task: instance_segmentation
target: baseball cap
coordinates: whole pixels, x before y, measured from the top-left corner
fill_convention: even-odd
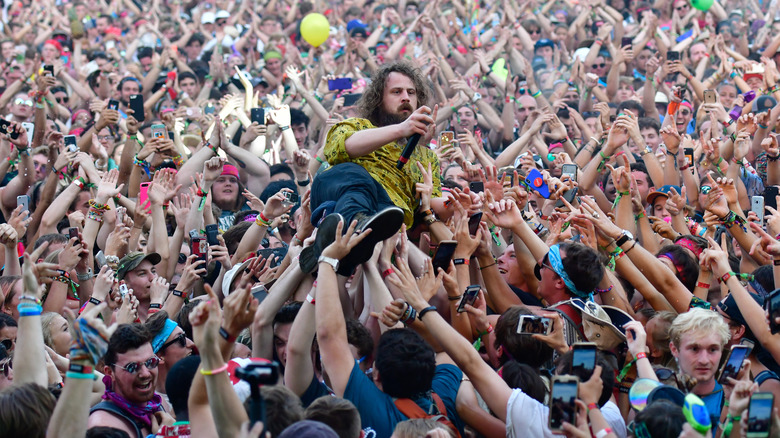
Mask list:
[[[673,187],[679,194],[681,190],[679,186],[673,185],[665,185],[652,192],[647,196],[646,200],[648,204],[652,205],[659,196],[663,196],[668,198],[671,190]]]
[[[216,19],[216,15],[212,12],[206,12],[202,14],[201,19],[201,23],[204,24],[214,24],[214,23]]]
[[[744,326],[749,326],[731,293],[724,299],[718,303],[718,308],[732,320]],[[758,295],[750,293],[750,295],[756,303],[763,307],[764,303],[764,299]]]
[[[771,96],[766,95],[762,95],[753,101],[752,106],[752,113],[756,114],[769,111],[777,105],[777,101]]]
[[[554,48],[554,43],[553,41],[549,39],[543,38],[544,39],[539,39],[534,45],[534,50],[536,50],[542,47],[547,47]]]
[[[655,103],[662,103],[667,104],[669,103],[669,99],[668,97],[665,93],[658,91],[655,96]]]
[[[358,19],[353,19],[347,23],[346,29],[348,33],[351,33],[353,29],[360,28],[366,30],[364,29],[368,26],[360,20]]]
[[[227,11],[223,10],[219,10],[216,14],[215,16],[215,20],[218,19],[226,19],[230,17],[230,13]]]
[[[156,253],[152,253],[146,254],[142,252],[132,252],[121,259],[119,263],[116,276],[118,280],[123,280],[127,273],[138,267],[144,260],[148,260],[154,265],[158,264],[161,260],[161,256]]]

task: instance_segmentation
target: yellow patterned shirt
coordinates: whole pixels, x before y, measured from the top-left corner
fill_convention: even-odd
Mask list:
[[[436,154],[424,145],[419,145],[414,151],[408,163],[400,170],[395,166],[406,144],[393,143],[387,144],[367,155],[354,158],[350,157],[345,148],[345,142],[354,132],[376,128],[369,120],[358,118],[351,118],[334,125],[328,132],[324,154],[329,164],[333,166],[346,162],[352,162],[358,164],[366,169],[372,177],[382,185],[395,205],[404,210],[404,221],[407,227],[411,227],[413,222],[414,214],[419,205],[415,190],[415,183],[423,183],[423,175],[416,163],[421,162],[426,169],[430,162],[433,173],[433,197],[441,197],[440,167]]]

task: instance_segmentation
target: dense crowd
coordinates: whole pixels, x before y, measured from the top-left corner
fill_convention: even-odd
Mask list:
[[[491,437],[780,437],[780,220],[780,70],[780,2],[756,0],[528,0],[512,1],[252,0],[20,0],[3,2],[0,28],[0,437],[280,437],[398,438]]]

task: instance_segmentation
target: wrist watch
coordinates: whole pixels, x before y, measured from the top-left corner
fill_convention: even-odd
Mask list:
[[[87,272],[83,274],[79,273],[77,273],[77,279],[80,281],[86,281],[92,278],[93,276],[93,272],[91,268],[87,268]]]
[[[332,258],[324,256],[320,256],[318,260],[318,263],[326,263],[332,266],[333,270],[336,271],[338,270],[339,262],[339,260]]]
[[[482,98],[482,96],[479,92],[475,92],[472,98],[472,103],[475,103]]]
[[[634,239],[634,236],[628,231],[623,229],[621,237],[620,237],[616,240],[616,244],[619,248],[620,247],[628,241]]]

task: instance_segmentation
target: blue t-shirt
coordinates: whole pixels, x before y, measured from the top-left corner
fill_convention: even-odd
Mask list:
[[[395,407],[393,398],[380,390],[363,372],[356,361],[353,368],[343,397],[352,402],[357,408],[361,417],[363,430],[372,429],[376,432],[376,438],[389,438],[392,434],[397,423],[409,419]],[[432,385],[433,391],[442,399],[447,411],[447,417],[458,429],[462,435],[464,424],[457,414],[456,407],[456,398],[463,374],[456,366],[447,364],[437,366]],[[427,412],[430,406],[431,401],[424,399],[414,401]]]
[[[704,403],[709,413],[712,425],[712,430],[716,430],[719,424],[724,398],[723,386],[716,381],[714,389],[710,394],[700,397]]]
[[[300,397],[303,407],[306,408],[317,399],[323,396],[332,395],[328,387],[324,383],[319,381],[316,377],[316,375],[312,376],[312,381],[309,386],[306,390]]]

